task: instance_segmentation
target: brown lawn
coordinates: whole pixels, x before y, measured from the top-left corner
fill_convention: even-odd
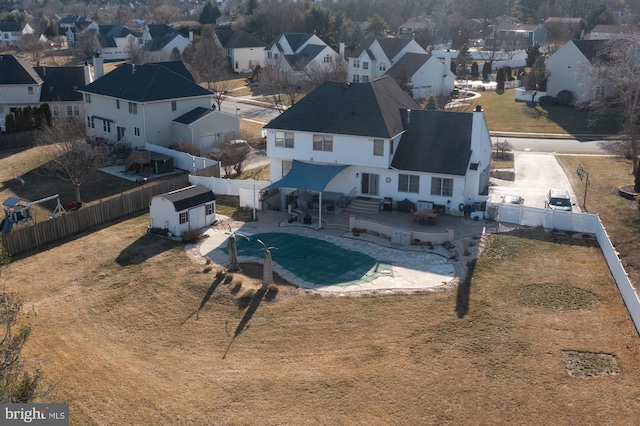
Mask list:
[[[278,279],[280,291],[274,300],[240,300],[240,295],[257,284],[242,276],[242,288],[236,293],[230,279],[203,272],[204,266],[187,258],[183,245],[144,234],[147,218],[146,214],[16,260],[2,276],[7,286],[21,293],[27,315],[37,314],[37,324],[27,348],[30,361],[43,369],[56,390],[49,400],[71,403],[72,424],[407,424],[626,424],[640,412],[640,392],[637,386],[640,357],[637,335],[595,242],[536,230],[491,237],[470,281],[459,290],[366,297],[324,297],[299,291]],[[569,376],[563,351],[612,354],[617,362],[612,375],[583,378]],[[598,364],[582,366],[595,375],[607,370]],[[246,274],[260,276],[261,268],[243,264]],[[559,290],[548,296],[550,285]]]

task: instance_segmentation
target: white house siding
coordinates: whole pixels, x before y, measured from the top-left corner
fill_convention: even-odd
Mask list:
[[[120,108],[117,110],[117,99],[91,93],[91,103],[86,103],[85,95],[85,114],[89,117],[94,116],[112,120],[109,133],[104,131],[103,121],[99,119],[94,119],[94,128],[88,128],[88,135],[92,137],[101,137],[114,142],[117,140],[116,126],[121,126],[125,128],[125,140],[130,143],[132,148],[142,148],[146,142],[163,146],[175,144],[172,135],[173,129],[172,120],[198,107],[210,108],[213,100],[211,96],[176,99],[176,111],[171,110],[171,100],[166,100],[155,102],[137,103],[137,114],[129,114],[129,101],[120,99]],[[139,136],[135,136],[135,128],[139,128]]]
[[[17,108],[40,105],[40,99],[41,85],[35,84],[30,85],[0,85],[0,131],[5,131],[6,116],[10,113],[12,109]],[[29,94],[29,87],[32,87],[33,94]]]
[[[180,212],[176,212],[174,204],[161,196],[152,198],[150,206],[150,227],[166,228],[175,236],[181,236],[185,231],[201,229],[209,225],[215,221],[215,207],[214,213],[206,216],[205,205],[200,205],[184,211],[188,213],[189,221],[182,224],[179,223]]]
[[[453,89],[455,76],[449,69],[445,69],[445,65],[438,59],[432,55],[429,60],[419,69],[413,75],[411,79],[411,83],[413,87],[413,99],[423,99],[429,96],[430,94],[439,95],[449,94]]]
[[[239,133],[241,118],[224,112],[216,111],[188,125],[173,122],[173,137],[174,141],[186,141],[198,145],[201,153],[205,153],[211,150],[216,143],[226,138],[237,138]]]
[[[264,48],[258,47],[251,47],[249,48],[241,48],[231,49],[231,59],[234,72],[244,73],[253,71],[256,66],[264,67]]]
[[[349,58],[348,78],[348,82],[365,83],[365,79],[371,80],[379,77],[383,75],[406,53],[419,53],[426,54],[426,51],[414,40],[412,40],[392,58],[388,58],[376,39],[368,50],[371,51],[373,57],[368,56],[367,50],[364,49],[359,58]],[[359,59],[359,68],[354,67],[354,59]],[[385,64],[384,70],[380,70],[381,63]],[[365,61],[368,65],[368,69],[363,68]]]
[[[588,102],[595,98],[595,90],[596,80],[591,74],[593,70],[591,64],[573,43],[569,42],[563,46],[546,61],[546,68],[550,73],[547,84],[547,94],[551,96],[556,96],[561,90],[568,90],[572,92],[574,96],[574,102]]]
[[[358,136],[326,134],[333,137],[333,152],[313,150],[313,135],[324,133],[294,132],[294,149],[275,146],[275,131],[270,128],[267,132],[267,150],[269,157],[278,158],[293,159],[308,162],[314,162],[332,164],[349,164],[355,166],[370,166],[388,168],[390,163],[390,144],[389,139],[384,139],[384,152],[382,156],[373,156],[374,142],[375,138]]]

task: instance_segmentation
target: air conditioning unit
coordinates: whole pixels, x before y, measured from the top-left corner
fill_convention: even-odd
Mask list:
[[[392,230],[391,242],[394,243],[405,246],[411,245],[412,237],[412,231],[403,230],[397,229],[399,230]]]
[[[424,201],[421,200],[417,201],[416,206],[418,212],[427,211],[432,211],[434,207],[434,203],[429,201]]]

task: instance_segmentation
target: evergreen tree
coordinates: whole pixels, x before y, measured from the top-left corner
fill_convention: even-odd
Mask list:
[[[474,61],[471,66],[471,77],[475,79],[477,79],[479,76],[479,68],[478,63]]]
[[[221,13],[217,6],[213,6],[210,0],[208,0],[203,8],[198,21],[202,24],[215,24],[217,19],[221,16]]]
[[[424,109],[429,110],[436,110],[438,109],[438,105],[437,100],[434,94],[432,94],[434,93],[430,94],[426,101],[426,103]]]
[[[503,68],[501,68],[497,71],[496,80],[497,86],[497,90],[504,90],[505,86],[505,73]]]
[[[492,71],[490,62],[484,62],[482,70],[482,79],[485,80],[489,80],[489,76],[491,75]]]

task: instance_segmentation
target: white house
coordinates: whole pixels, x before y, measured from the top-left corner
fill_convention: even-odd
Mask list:
[[[264,49],[268,44],[243,30],[216,30],[216,40],[229,59],[233,72],[240,73],[252,72],[258,66],[263,67],[265,54]]]
[[[154,62],[166,61],[171,59],[171,56],[175,48],[179,54],[183,53],[185,48],[191,43],[190,39],[184,36],[176,30],[169,26],[164,24],[146,24],[140,38],[140,43]]]
[[[130,144],[132,148],[143,148],[145,143],[169,147],[177,142],[174,120],[184,116],[193,111],[212,110],[213,94],[196,83],[193,77],[181,61],[149,63],[141,65],[123,64],[89,84],[81,91],[84,95],[87,130],[89,138],[102,138],[109,142],[125,142]],[[200,117],[203,121],[223,116],[220,120],[224,125],[214,133],[226,133],[229,129],[224,113],[213,112]],[[199,144],[201,135],[194,131],[190,137],[184,139],[185,133],[178,134],[182,141]],[[206,135],[210,134],[213,130],[207,130]]]
[[[428,54],[415,40],[406,38],[390,38],[378,37],[366,39],[355,51],[348,55],[348,72],[347,81],[358,83],[366,83],[385,74],[401,57],[408,53],[413,53]]]
[[[597,70],[593,67],[593,63],[601,54],[600,50],[605,44],[607,40],[571,40],[546,60],[545,65],[549,74],[546,93],[550,96],[557,96],[560,91],[567,90],[571,92],[575,103],[582,103],[591,101],[602,92],[597,80]]]
[[[177,141],[189,141],[198,146],[201,153],[207,153],[220,141],[235,139],[238,136],[241,117],[207,108],[199,107],[173,120],[173,138]]]
[[[94,21],[82,16],[72,15],[68,15],[58,21],[59,33],[66,35],[68,46],[75,46],[76,44],[78,35],[90,24]]]
[[[450,69],[451,57],[448,53],[444,63],[442,62],[434,55],[418,53],[406,53],[385,73],[389,75],[397,81],[405,81],[412,86],[412,94],[414,99],[422,99],[427,98],[430,94],[439,95],[449,94],[453,90],[455,81],[455,75]]]
[[[37,74],[33,67],[12,55],[0,55],[0,130],[5,132],[5,120],[7,115],[16,110],[16,108],[39,105],[43,81],[41,77]]]
[[[460,214],[460,206],[488,200],[491,143],[484,115],[481,109],[470,113],[422,110],[388,75],[367,83],[357,84],[326,82],[265,126],[272,185],[282,188],[280,208],[285,209],[287,195],[297,189],[320,188],[320,192],[372,198],[429,202],[452,214]],[[305,165],[319,166],[312,174]]]
[[[155,228],[167,229],[173,236],[180,236],[185,232],[191,230],[197,230],[212,225],[216,219],[215,194],[208,188],[201,185],[193,185],[153,197],[150,204],[150,227]]]
[[[268,45],[264,49],[264,64],[278,67],[281,72],[291,72],[303,78],[306,74],[314,74],[325,71],[331,71],[340,63],[341,59],[340,55],[317,36],[315,34],[293,33],[283,33]]]
[[[33,34],[34,30],[28,23],[22,22],[0,22],[0,46],[7,47],[12,47],[16,45],[24,35],[29,34]]]
[[[140,35],[136,33],[127,27],[122,25],[99,25],[98,28],[97,38],[100,48],[98,53],[106,60],[124,60],[129,58],[131,48],[137,48],[140,44]]]

